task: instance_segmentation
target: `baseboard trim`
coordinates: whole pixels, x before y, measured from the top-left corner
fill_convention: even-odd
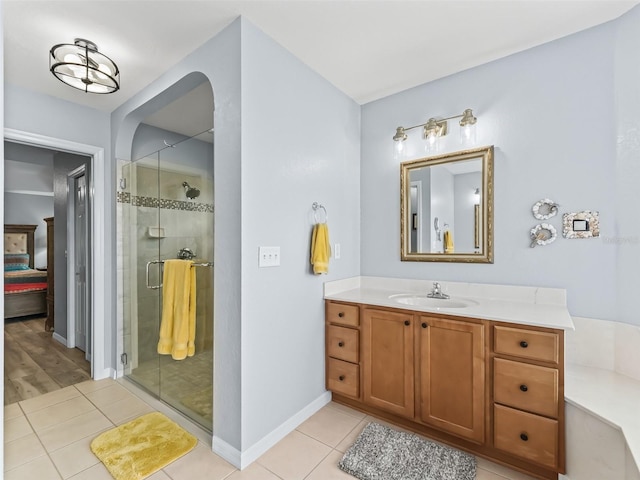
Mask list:
[[[52,338],[66,347],[67,347],[67,342],[66,338],[62,337],[62,336],[55,332],[54,332],[52,336]]]
[[[107,378],[111,378],[115,380],[117,378],[115,369],[111,368],[105,368],[105,369],[101,371],[97,371],[93,372],[93,380],[99,380]]]
[[[284,422],[253,445],[243,452],[241,452],[237,449],[218,437],[214,435],[212,439],[212,451],[217,454],[237,468],[241,470],[247,467],[286,436],[294,430],[302,423],[331,401],[331,392],[325,392],[302,409]]]
[[[212,438],[212,449],[214,453],[215,453],[230,463],[235,467],[240,469],[241,461],[241,452],[237,449],[218,437],[214,435]]]
[[[254,462],[258,458],[294,430],[301,424],[310,417],[331,401],[331,392],[326,391],[302,409],[265,436],[253,445],[241,453],[239,465],[237,468],[242,469]]]

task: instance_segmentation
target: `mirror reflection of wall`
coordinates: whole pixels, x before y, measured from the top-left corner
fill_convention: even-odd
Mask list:
[[[416,253],[445,253],[443,233],[449,231],[454,243],[454,251],[475,252],[475,211],[476,200],[475,191],[482,182],[481,170],[482,166],[480,158],[459,164],[443,164],[435,166],[412,169],[409,176],[411,185],[410,196],[411,233],[410,244],[410,251]],[[436,217],[440,228],[436,229]]]
[[[492,262],[492,233],[489,216],[492,200],[493,148],[487,147],[402,163],[401,170],[403,211],[401,243],[403,260],[434,261],[454,261],[488,263]]]

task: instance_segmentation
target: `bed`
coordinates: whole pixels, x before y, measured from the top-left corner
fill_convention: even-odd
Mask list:
[[[5,283],[4,292],[5,307],[4,312],[4,319],[47,313],[47,271],[34,270],[34,235],[37,225],[16,225],[4,224],[4,243],[5,265],[4,279]]]

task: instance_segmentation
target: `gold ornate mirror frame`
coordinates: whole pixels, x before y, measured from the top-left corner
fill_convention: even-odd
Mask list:
[[[401,236],[401,261],[409,261],[473,263],[493,263],[493,170],[494,146],[488,146],[401,163],[401,196],[400,200]],[[450,233],[446,229],[448,223],[443,223],[443,219],[433,215],[434,211],[424,211],[420,214],[416,213],[416,208],[411,202],[412,196],[416,202],[416,192],[427,192],[430,207],[432,201],[430,186],[423,188],[421,182],[412,181],[411,173],[423,175],[419,169],[429,169],[421,171],[431,176],[435,171],[433,167],[442,166],[453,172],[460,168],[471,165],[479,170],[479,201],[470,207],[469,218],[473,218],[473,225],[467,229],[471,232],[469,240],[471,246],[469,251],[456,252],[453,246],[456,241],[455,226]],[[428,238],[429,251],[426,252],[415,246],[415,231],[421,227]],[[448,196],[454,200],[455,192]],[[420,183],[420,188],[416,188],[416,183]],[[478,159],[477,166],[472,162]],[[424,199],[419,202],[424,205]],[[444,228],[444,240],[442,237]]]

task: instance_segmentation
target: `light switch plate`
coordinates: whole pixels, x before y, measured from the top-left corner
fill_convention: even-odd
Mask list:
[[[280,246],[272,247],[265,247],[261,246],[259,249],[259,267],[275,267],[280,266]]]

